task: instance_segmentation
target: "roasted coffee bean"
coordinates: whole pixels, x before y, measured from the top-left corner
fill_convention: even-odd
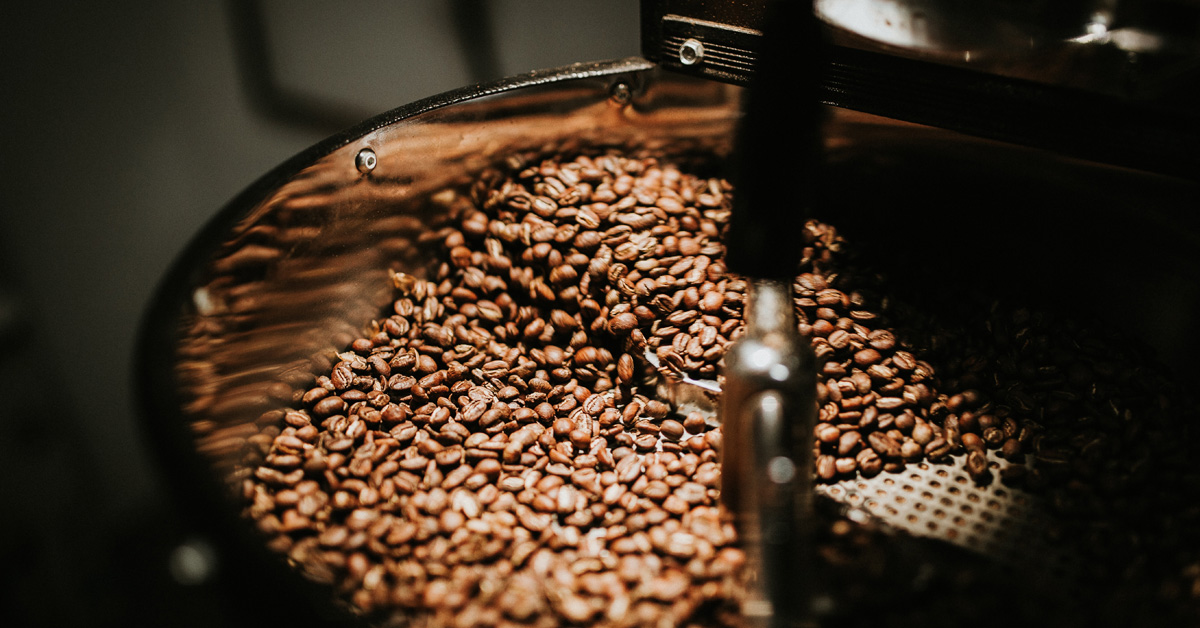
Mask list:
[[[862,449],[855,457],[859,470],[865,477],[871,477],[878,474],[883,468],[883,460],[871,449]]]
[[[868,341],[871,347],[881,352],[885,352],[894,348],[896,343],[895,336],[891,331],[881,329],[871,331],[868,335]]]
[[[684,425],[674,420],[668,419],[662,422],[660,433],[665,437],[671,440],[679,440],[685,433]]]
[[[932,460],[937,461],[942,459],[951,453],[951,445],[943,438],[937,437],[925,445],[925,450],[926,456]]]
[[[816,473],[818,477],[824,480],[829,480],[834,478],[837,474],[836,462],[837,458],[827,455],[822,455],[817,458],[816,463]]]
[[[886,458],[896,458],[900,456],[900,445],[892,438],[888,435],[878,431],[869,433],[868,442],[871,448],[879,455]]]
[[[835,460],[834,466],[838,474],[843,475],[853,474],[857,468],[857,461],[851,457],[840,457]]]
[[[1016,461],[1020,459],[1022,455],[1022,447],[1020,442],[1017,439],[1011,438],[1003,442],[1001,449],[1001,455],[1008,460],[1012,461]]]
[[[986,473],[988,469],[988,464],[985,454],[980,450],[975,450],[969,451],[966,461],[966,470],[974,477],[978,478]]]
[[[838,443],[838,454],[842,456],[851,455],[857,451],[861,443],[861,434],[857,431],[848,431],[841,434]]]
[[[842,433],[836,426],[828,424],[819,424],[816,429],[816,436],[819,441],[826,443],[832,443],[837,442],[842,437]]]
[[[854,354],[854,362],[861,367],[867,367],[877,362],[883,358],[878,351],[873,348],[867,348],[861,350]]]
[[[683,424],[687,432],[690,433],[695,434],[703,432],[707,427],[707,423],[703,415],[698,412],[691,412],[685,419]]]
[[[635,364],[633,356],[628,353],[622,353],[617,364],[617,381],[621,383],[629,383],[634,379],[635,371]]]

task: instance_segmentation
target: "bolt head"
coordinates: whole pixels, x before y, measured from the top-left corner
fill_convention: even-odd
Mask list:
[[[679,60],[683,65],[690,66],[698,63],[702,61],[705,53],[703,44],[699,40],[693,39],[688,39],[680,46],[679,53]]]

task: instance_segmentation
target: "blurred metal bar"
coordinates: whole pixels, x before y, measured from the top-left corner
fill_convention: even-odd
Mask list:
[[[244,91],[252,108],[265,116],[283,123],[315,131],[323,135],[328,135],[348,127],[370,116],[373,112],[323,98],[317,95],[289,88],[279,81],[266,27],[266,17],[260,0],[227,0],[226,5],[232,31],[235,56]]]

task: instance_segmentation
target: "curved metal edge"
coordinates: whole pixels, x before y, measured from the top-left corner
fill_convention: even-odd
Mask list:
[[[171,325],[187,301],[200,269],[200,261],[214,252],[235,220],[305,168],[359,138],[406,119],[455,104],[525,88],[582,79],[646,72],[657,66],[649,61],[635,57],[617,60],[574,64],[460,88],[407,104],[374,117],[305,149],[253,182],[211,217],[174,260],[154,290],[139,322],[134,349],[132,371],[135,414],[157,467],[168,475],[174,511],[188,518],[186,522],[216,540],[218,549],[251,549],[249,555],[221,556],[239,561],[238,567],[269,573],[273,578],[253,580],[261,595],[270,596],[275,588],[279,597],[306,600],[306,604],[292,605],[298,625],[342,625],[350,619],[349,613],[335,606],[327,594],[305,578],[286,577],[286,564],[261,543],[253,543],[254,530],[231,509],[219,507],[228,500],[219,482],[213,480],[210,463],[195,448],[181,411],[182,401],[176,388],[174,371],[178,330]],[[270,621],[281,620],[282,605],[272,604],[258,612],[270,612]],[[245,579],[251,576],[226,563],[224,576]]]

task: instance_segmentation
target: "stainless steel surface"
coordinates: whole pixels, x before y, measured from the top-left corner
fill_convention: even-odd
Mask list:
[[[717,404],[721,389],[719,382],[715,380],[693,378],[686,373],[671,369],[669,364],[663,363],[652,349],[647,348],[643,356],[657,373],[656,393],[661,399],[670,404],[678,414],[686,415],[692,412],[697,412],[704,416],[706,423],[711,426],[720,426],[720,419],[717,410]]]
[[[1047,44],[1083,35],[1094,23],[1111,21],[1116,4],[1115,0],[1064,0],[1053,2],[1037,0],[984,0],[968,3],[951,0],[816,0],[813,5],[817,13],[826,21],[867,38],[892,46],[935,53],[950,53],[964,55],[1027,53]]]
[[[774,626],[796,618],[798,608],[805,607],[813,575],[806,558],[811,548],[812,502],[813,453],[810,440],[816,423],[816,359],[810,345],[798,333],[790,282],[759,280],[752,282],[746,305],[744,334],[730,345],[725,356],[724,384],[719,408],[723,432],[721,500],[736,524],[751,570],[762,574],[746,603],[746,614],[765,618]],[[794,473],[770,475],[769,468],[774,465],[790,466]]]
[[[842,504],[847,508],[913,535],[947,542],[983,555],[1017,570],[1045,586],[1070,587],[1086,567],[1067,544],[1055,542],[1049,533],[1054,516],[1044,499],[1021,489],[1006,486],[998,482],[981,485],[971,480],[965,469],[966,455],[960,455],[943,464],[917,463],[896,474],[884,473],[871,478],[857,477],[819,486],[818,493]],[[987,459],[994,474],[1013,464],[989,451]]]

